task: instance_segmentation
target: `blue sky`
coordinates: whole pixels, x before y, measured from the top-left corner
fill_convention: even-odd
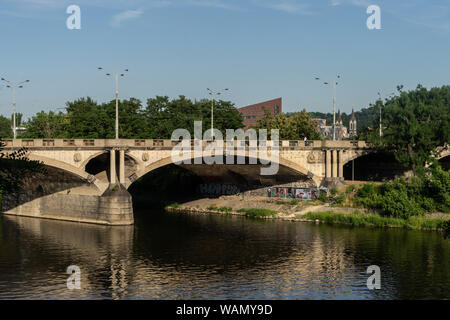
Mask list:
[[[182,95],[195,99],[208,97],[206,88],[231,88],[223,97],[234,102],[238,107],[282,96],[284,112],[305,108],[309,111],[332,111],[332,89],[313,79],[315,75],[332,79],[338,72],[342,78],[337,90],[337,107],[345,112],[366,107],[377,98],[377,91],[388,96],[400,83],[410,90],[420,83],[427,87],[450,84],[450,0],[385,0],[375,1],[353,0],[319,0],[313,1],[291,0],[127,0],[0,0],[0,75],[13,81],[31,80],[30,84],[18,92],[17,110],[29,116],[41,110],[49,111],[64,107],[66,101],[89,95],[100,102],[114,99],[114,82],[96,70],[99,65],[111,70],[129,68],[129,73],[120,82],[120,98],[136,97],[142,99],[159,95],[174,97]],[[66,9],[71,3],[81,7],[81,30],[67,30],[66,25]],[[381,30],[368,30],[366,9],[371,3],[381,7]],[[3,86],[0,91],[0,114],[11,114],[11,92]]]

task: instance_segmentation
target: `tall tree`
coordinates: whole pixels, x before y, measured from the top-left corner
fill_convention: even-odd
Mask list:
[[[263,118],[258,121],[257,129],[267,129],[269,135],[271,129],[279,129],[280,139],[285,140],[302,140],[306,137],[309,140],[316,140],[320,139],[320,135],[316,130],[316,126],[311,117],[305,109],[300,112],[290,113],[289,116],[285,114],[281,114],[274,116],[268,111],[266,110]]]
[[[450,135],[450,86],[445,86],[428,90],[419,84],[416,89],[406,92],[401,85],[397,87],[399,95],[389,99],[384,103],[383,110],[383,134],[381,139],[377,130],[366,136],[367,140],[375,147],[393,152],[396,158],[400,163],[416,172],[424,167],[425,163],[432,161],[438,147],[448,143]]]
[[[0,137],[7,138],[11,138],[13,135],[12,128],[12,124],[10,120],[10,119],[0,115]]]
[[[57,113],[51,111],[47,113],[42,111],[34,115],[30,120],[25,123],[26,131],[22,136],[32,138],[66,138],[67,136],[66,128],[68,123],[68,116],[61,112]]]

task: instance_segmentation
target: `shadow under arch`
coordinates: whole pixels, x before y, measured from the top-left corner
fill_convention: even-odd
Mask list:
[[[346,181],[386,181],[395,179],[396,177],[403,176],[409,169],[401,165],[395,158],[394,153],[380,152],[365,152],[348,159],[344,164],[343,169],[343,176]]]
[[[280,156],[278,161],[274,162],[278,165],[278,168],[285,167],[290,169],[299,175],[307,177],[311,180],[317,185],[321,182],[318,177],[317,177],[311,172],[302,166],[295,163]],[[166,157],[150,164],[135,173],[135,180],[127,184],[127,189],[137,180],[142,177],[156,169],[166,166],[170,164],[174,164],[172,157]],[[258,163],[258,159],[245,156],[246,164],[233,164],[233,166],[256,166],[249,163],[249,159],[253,159]],[[190,156],[183,159],[183,161],[190,161],[191,164],[180,164],[186,166],[195,166],[195,161],[196,157]],[[218,166],[231,166],[226,163],[224,155],[223,156],[223,164],[211,164]],[[263,165],[257,163],[258,166],[263,167]],[[201,165],[207,165],[203,161]],[[278,175],[278,170],[277,172],[274,176]],[[271,160],[266,158],[265,160]],[[270,177],[269,175],[264,177]],[[266,167],[269,165],[264,165]]]

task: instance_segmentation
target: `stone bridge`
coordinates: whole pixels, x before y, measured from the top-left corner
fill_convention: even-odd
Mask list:
[[[133,224],[133,217],[131,197],[127,190],[133,182],[148,173],[158,168],[172,163],[172,149],[181,142],[172,140],[114,139],[17,139],[4,141],[6,153],[26,147],[28,159],[41,161],[45,165],[53,170],[48,176],[28,181],[26,185],[26,192],[19,195],[4,197],[3,206],[4,213],[67,220],[108,224]],[[304,176],[313,186],[336,184],[343,181],[343,166],[350,161],[371,152],[364,141],[280,141],[278,163],[284,176]],[[248,164],[250,158],[255,154],[246,141],[234,141],[234,150],[236,154],[240,152],[246,156],[247,164],[238,166],[247,168],[243,174],[270,184],[270,177],[260,175],[259,170],[248,170],[252,165]],[[205,141],[191,141],[191,151],[183,154],[185,160],[196,158],[195,145],[202,144],[200,150],[206,150],[211,142]],[[205,168],[210,165],[181,164],[184,168],[198,173],[200,167]],[[268,153],[264,160],[268,160],[274,147],[272,141],[266,141]],[[217,168],[228,167],[232,170],[237,170],[235,166],[224,164],[213,164]],[[260,159],[265,157],[258,153]]]

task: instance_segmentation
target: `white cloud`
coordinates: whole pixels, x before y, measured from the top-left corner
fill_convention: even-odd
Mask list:
[[[234,5],[227,4],[221,1],[217,0],[189,0],[187,3],[188,5],[202,7],[207,7],[223,9],[232,10],[239,10],[240,8]]]
[[[340,2],[336,1],[332,1],[331,4],[331,6],[336,7],[336,6],[340,6],[342,4]]]
[[[140,9],[138,10],[127,10],[115,15],[111,18],[111,25],[116,27],[120,26],[122,22],[130,20],[138,19],[144,12],[144,11]]]

